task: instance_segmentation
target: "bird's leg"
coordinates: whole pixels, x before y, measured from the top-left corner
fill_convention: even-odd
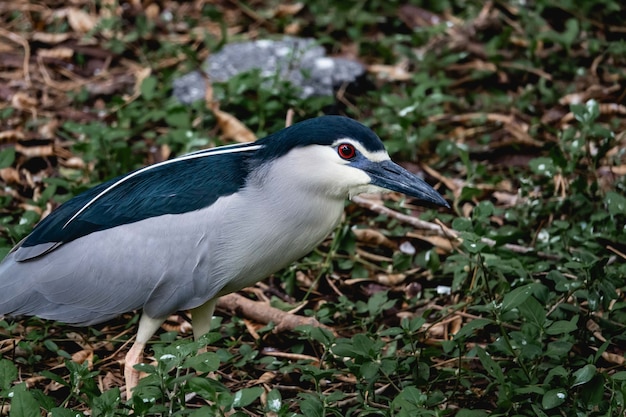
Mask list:
[[[202,305],[191,310],[192,320],[192,327],[194,335],[194,340],[199,340],[199,338],[210,331],[212,318],[218,298],[216,297],[206,302]],[[207,352],[207,347],[205,346],[198,350],[197,354],[201,354]],[[213,379],[215,379],[214,373],[210,372],[208,376]]]
[[[145,346],[145,343],[141,343],[135,342],[127,353],[125,357],[124,373],[126,388],[126,398],[130,400],[132,393],[132,389],[137,385],[140,378],[140,372],[134,369],[134,365],[141,362],[143,359],[143,350]]]
[[[217,297],[206,302],[202,305],[191,310],[192,320],[192,326],[194,337],[196,341],[202,336],[210,331],[211,324],[212,318],[215,308],[217,301]]]
[[[130,399],[132,394],[132,389],[138,384],[140,377],[140,372],[133,367],[143,360],[143,352],[146,344],[152,336],[159,328],[165,319],[157,319],[149,317],[144,312],[140,319],[135,342],[126,355],[125,360],[124,371],[126,386],[126,393],[127,399]]]

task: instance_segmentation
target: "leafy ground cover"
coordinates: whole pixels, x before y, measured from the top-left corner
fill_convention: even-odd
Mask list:
[[[626,13],[620,1],[460,1],[424,2],[379,1],[282,3],[253,1],[92,3],[78,0],[71,2],[0,2],[0,179],[0,251],[3,256],[53,207],[102,180],[177,154],[241,139],[242,125],[260,137],[284,126],[288,112],[295,121],[333,111],[369,124],[384,140],[393,157],[414,171],[420,171],[454,204],[451,211],[424,210],[396,195],[349,204],[345,221],[313,254],[242,294],[276,308],[315,318],[326,327],[301,326],[291,331],[277,331],[277,326],[218,311],[213,331],[201,342],[192,342],[186,313],[174,316],[151,345],[152,359],[142,367],[147,374],[131,399],[121,398],[121,363],[138,318],[130,313],[103,325],[81,329],[31,318],[1,321],[0,412],[14,416],[222,415],[461,416],[619,416],[625,413],[626,278],[626,148],[625,121]],[[340,89],[334,98],[301,100],[284,82],[261,86],[258,74],[245,74],[225,84],[215,84],[207,100],[186,108],[171,98],[171,79],[199,67],[206,56],[226,42],[285,34],[314,37],[333,55],[357,59],[368,66],[367,79],[354,89]],[[207,344],[207,352],[197,355],[197,347]]]

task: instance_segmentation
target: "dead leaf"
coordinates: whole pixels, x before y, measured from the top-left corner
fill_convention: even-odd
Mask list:
[[[71,37],[71,32],[58,33],[35,32],[32,36],[32,40],[50,44],[56,44],[61,43],[65,41]]]
[[[42,213],[42,209],[38,206],[26,203],[23,203],[18,206],[25,211],[32,211],[41,215]]]
[[[623,366],[625,364],[626,360],[626,359],[623,354],[616,354],[604,351],[601,355],[604,359],[611,363],[615,364],[619,366]]]
[[[72,169],[84,169],[86,165],[84,161],[81,158],[77,157],[72,157],[62,162],[61,161],[62,166]]]
[[[264,348],[261,353],[268,356],[273,356],[281,358],[286,358],[295,361],[304,360],[311,361],[313,366],[319,362],[318,358],[309,355],[293,353],[279,351],[274,349],[268,348]]]
[[[610,245],[607,245],[606,248],[622,258],[622,259],[626,260],[626,253],[625,253]]]
[[[377,78],[385,80],[400,81],[407,81],[412,78],[412,74],[406,70],[403,66],[397,66],[378,64],[372,64],[367,67],[368,72],[375,74]]]
[[[421,284],[417,282],[411,282],[407,283],[404,289],[407,299],[410,299],[418,295],[422,290],[423,289]]]
[[[411,5],[404,5],[399,8],[398,16],[404,23],[406,25],[411,28],[422,27],[429,27],[443,23],[443,19],[439,16],[425,9]]]
[[[15,168],[11,167],[7,167],[7,168],[0,169],[0,178],[6,185],[15,184],[19,184],[20,182],[20,177],[19,173]]]
[[[218,109],[216,105],[212,110],[217,120],[218,125],[222,133],[221,137],[226,140],[230,140],[241,143],[252,142],[256,140],[256,135],[250,130],[240,121],[235,117]]]
[[[59,126],[59,122],[58,119],[52,119],[44,123],[37,129],[38,133],[42,138],[50,140],[55,140],[57,130]]]
[[[4,131],[0,131],[0,143],[1,141],[8,142],[15,142],[19,140],[23,140],[25,137],[22,131],[18,130],[6,130]]]
[[[144,12],[147,19],[150,21],[154,22],[158,20],[160,12],[160,8],[158,4],[156,3],[151,3],[146,7]]]
[[[27,146],[28,142],[23,142],[27,145],[23,145],[20,143],[15,143],[15,150],[20,153],[30,158],[39,157],[49,157],[54,155],[54,151],[52,143],[46,144],[45,145]]]
[[[451,335],[455,335],[461,329],[463,321],[461,317],[459,316],[455,316],[453,320],[450,323],[448,329],[448,334]]]
[[[174,314],[169,316],[165,322],[160,326],[165,330],[169,332],[175,332],[184,334],[192,332],[192,328],[191,324],[180,315]]]
[[[357,248],[356,250],[356,254],[360,257],[367,260],[375,262],[392,262],[391,258],[387,256],[380,255],[363,250],[364,249]]]
[[[11,101],[11,106],[18,110],[32,112],[30,113],[35,113],[37,109],[39,103],[37,99],[29,96],[26,92],[17,92],[12,96]]]
[[[45,58],[50,58],[61,59],[65,60],[71,58],[75,52],[71,48],[63,47],[55,47],[57,48],[45,49],[39,49],[37,52],[37,56]]]
[[[257,328],[259,328],[262,326],[259,326],[255,323],[251,322],[250,320],[244,319],[243,321],[249,334],[256,340],[260,340],[260,336],[257,331]]]
[[[136,67],[134,73],[135,78],[134,89],[132,99],[133,100],[141,95],[141,88],[143,81],[151,75],[152,69],[149,67]]]
[[[406,237],[416,238],[420,240],[425,241],[429,243],[435,247],[447,253],[452,252],[456,245],[454,245],[452,240],[442,236],[436,235],[429,235],[424,233],[416,232],[408,232]]]
[[[83,363],[87,362],[89,370],[90,369],[92,369],[93,365],[93,350],[89,349],[84,349],[77,352],[72,355],[72,361],[73,361],[79,364],[83,364]]]
[[[424,170],[427,174],[435,178],[442,183],[448,188],[454,192],[460,192],[464,185],[460,183],[451,178],[446,177],[427,164],[423,163],[419,167]]]
[[[367,245],[378,246],[383,246],[389,248],[394,249],[398,246],[378,230],[370,229],[363,229],[353,228],[352,231],[358,241],[363,243]]]
[[[499,191],[495,191],[492,195],[496,200],[498,204],[504,207],[514,207],[521,203],[522,199],[517,193],[503,192]]]
[[[99,380],[100,384],[99,385],[102,392],[106,391],[114,387],[119,387],[123,382],[122,378],[116,377],[112,372],[108,371],[102,379]]]
[[[27,387],[30,388],[34,388],[38,382],[40,382],[46,380],[47,378],[43,376],[40,376],[36,375],[38,376],[33,376],[28,378],[24,381]]]
[[[275,11],[275,17],[286,17],[293,16],[300,12],[304,8],[304,3],[300,2],[291,4],[283,3],[279,4]]]
[[[253,385],[265,384],[269,383],[276,378],[276,376],[275,372],[265,372],[256,380],[251,382],[250,384]]]
[[[285,34],[294,36],[299,34],[300,33],[302,29],[302,25],[298,22],[292,22],[286,26],[284,30]]]
[[[67,10],[67,16],[68,22],[72,29],[77,32],[84,34],[92,30],[96,27],[97,23],[97,18],[80,9],[74,8],[72,7]]]
[[[375,281],[386,286],[394,286],[400,284],[405,281],[407,275],[400,273],[396,274],[379,274],[375,275]]]
[[[432,325],[433,326],[427,327],[430,325],[426,324],[422,327],[427,331],[425,336],[427,340],[434,339],[441,340],[445,339],[447,331],[446,325],[440,322]]]

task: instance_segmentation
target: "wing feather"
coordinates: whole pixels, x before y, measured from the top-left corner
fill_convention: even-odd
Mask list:
[[[14,259],[19,262],[27,261],[44,255],[53,251],[61,245],[91,233],[166,214],[177,214],[198,210],[211,205],[220,197],[232,194],[245,185],[248,170],[246,159],[261,146],[251,143],[195,152],[178,158],[137,170],[124,176],[112,179],[81,194],[64,203],[39,223],[29,235],[14,250]]]

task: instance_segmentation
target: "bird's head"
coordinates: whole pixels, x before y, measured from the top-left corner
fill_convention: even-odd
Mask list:
[[[285,184],[313,190],[342,199],[362,193],[377,192],[387,190],[400,192],[417,199],[423,203],[450,207],[441,195],[423,180],[392,161],[387,153],[381,140],[371,129],[349,118],[338,116],[325,116],[301,122],[258,141],[261,146],[254,156],[255,162],[273,172],[272,177],[284,179]]]

